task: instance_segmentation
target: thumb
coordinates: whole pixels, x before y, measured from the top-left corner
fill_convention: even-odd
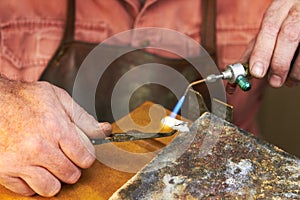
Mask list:
[[[88,113],[72,99],[70,95],[64,90],[53,85],[52,86],[56,95],[58,99],[62,105],[66,113],[70,118],[70,120],[88,136],[88,137],[93,138],[103,138],[106,136],[110,135],[112,131],[112,128],[110,124],[106,122],[102,123],[99,123],[93,116]]]

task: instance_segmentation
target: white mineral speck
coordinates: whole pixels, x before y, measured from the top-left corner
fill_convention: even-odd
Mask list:
[[[230,160],[227,161],[225,175],[226,179],[225,182],[228,186],[226,189],[226,191],[231,192],[235,192],[239,194],[243,192],[245,190],[244,189],[248,188],[249,182],[249,173],[253,170],[252,163],[251,164],[250,160],[244,159],[237,163],[233,162]]]
[[[176,198],[173,196],[176,194],[180,195],[185,188],[186,186],[186,184],[184,184],[184,177],[178,176],[171,176],[170,174],[166,174],[163,178],[163,182],[165,186],[165,187],[161,196],[160,199],[172,199]]]

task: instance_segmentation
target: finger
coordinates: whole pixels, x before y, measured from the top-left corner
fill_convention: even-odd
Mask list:
[[[31,196],[35,194],[35,193],[23,180],[19,178],[6,176],[7,177],[1,177],[0,180],[1,185],[2,185],[6,188],[16,193],[20,194],[24,196]]]
[[[64,125],[60,126],[58,143],[60,148],[65,155],[76,165],[81,168],[87,168],[91,166],[95,160],[95,150],[93,145],[88,139],[84,140],[82,139],[82,135],[86,135],[80,128],[76,126],[69,116],[75,116],[71,113],[75,113],[78,111],[72,111],[74,107],[80,108],[65,91],[57,87],[53,86],[54,91],[65,110],[64,115],[60,118],[68,119],[61,122]],[[84,112],[86,111],[81,108]]]
[[[38,194],[45,197],[51,197],[55,195],[59,192],[61,188],[61,184],[58,179],[53,176],[52,174],[42,167],[33,166],[31,167],[27,167],[27,168],[23,170],[23,174],[21,176],[22,179],[27,183],[30,188]]]
[[[275,49],[273,55],[271,64],[270,85],[274,87],[280,87],[285,81],[287,76],[290,69],[291,62],[299,44],[300,38],[300,13],[296,8],[292,8],[287,18],[283,23],[280,31],[278,37]]]
[[[78,128],[76,128],[74,124],[69,123],[68,130],[66,130],[62,131],[67,133],[69,134],[64,134],[60,139],[59,143],[60,147],[66,156],[74,163],[78,166],[82,168],[87,168],[91,166],[95,160],[95,150],[92,144],[84,133]]]
[[[56,146],[50,145],[50,143],[38,140],[32,140],[28,142],[27,142],[33,159],[31,164],[36,166],[40,166],[46,169],[63,182],[71,184],[77,182],[81,175],[81,173],[79,169],[71,162],[61,150],[59,146]]]
[[[292,87],[298,86],[300,83],[300,54],[299,52],[296,58],[294,64],[293,62],[292,70],[291,70],[289,75],[288,76],[286,83],[287,86]]]
[[[86,134],[90,137],[93,138],[104,138],[107,134],[107,136],[111,134],[112,128],[110,124],[108,123],[100,123],[95,120],[94,117],[89,114],[72,99],[67,92],[55,86],[53,86],[57,96],[71,120],[72,121]]]
[[[259,31],[250,59],[250,71],[252,75],[258,78],[264,77],[268,69],[275,46],[278,33],[284,20],[288,14],[290,8],[293,2],[291,1],[284,1],[276,0],[278,1],[273,1],[271,5],[266,12]]]

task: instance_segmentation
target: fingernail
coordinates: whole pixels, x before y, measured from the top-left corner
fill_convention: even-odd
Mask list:
[[[72,173],[69,178],[68,183],[73,184],[77,182],[81,176],[81,172],[80,171],[76,171]]]
[[[264,67],[262,63],[261,62],[258,62],[254,63],[254,64],[251,70],[253,76],[254,74],[254,76],[259,78],[263,77],[264,73]]]
[[[280,76],[276,75],[272,74],[274,75],[271,75],[270,79],[269,82],[270,80],[270,85],[274,87],[278,87],[282,86],[282,78]]]
[[[59,192],[61,188],[61,184],[58,182],[51,184],[51,191],[50,189],[49,194],[48,194],[45,196],[51,197],[55,195]]]
[[[89,168],[94,162],[96,158],[96,157],[95,153],[89,156],[85,156],[87,157],[83,160],[82,165],[81,167],[84,168]]]

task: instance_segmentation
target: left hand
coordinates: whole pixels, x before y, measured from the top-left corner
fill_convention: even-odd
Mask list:
[[[296,51],[300,40],[300,0],[274,0],[266,12],[262,21],[261,27],[258,34],[255,42],[254,42],[252,51],[250,57],[250,71],[252,75],[258,78],[263,78],[269,72],[269,82],[272,87],[281,87],[285,82],[287,86],[297,86],[300,82],[300,56],[299,51]],[[296,60],[292,63],[293,58]]]
[[[72,184],[78,181],[81,174],[81,169],[90,167],[95,160],[94,147],[87,137],[94,138],[100,138],[111,134],[111,125],[108,123],[99,123],[72,99],[66,91],[46,82],[38,82],[26,83],[8,80],[0,76],[0,180],[0,184],[17,193],[28,196],[34,195],[36,193],[42,196],[49,197],[56,195],[61,190],[61,182]]]

